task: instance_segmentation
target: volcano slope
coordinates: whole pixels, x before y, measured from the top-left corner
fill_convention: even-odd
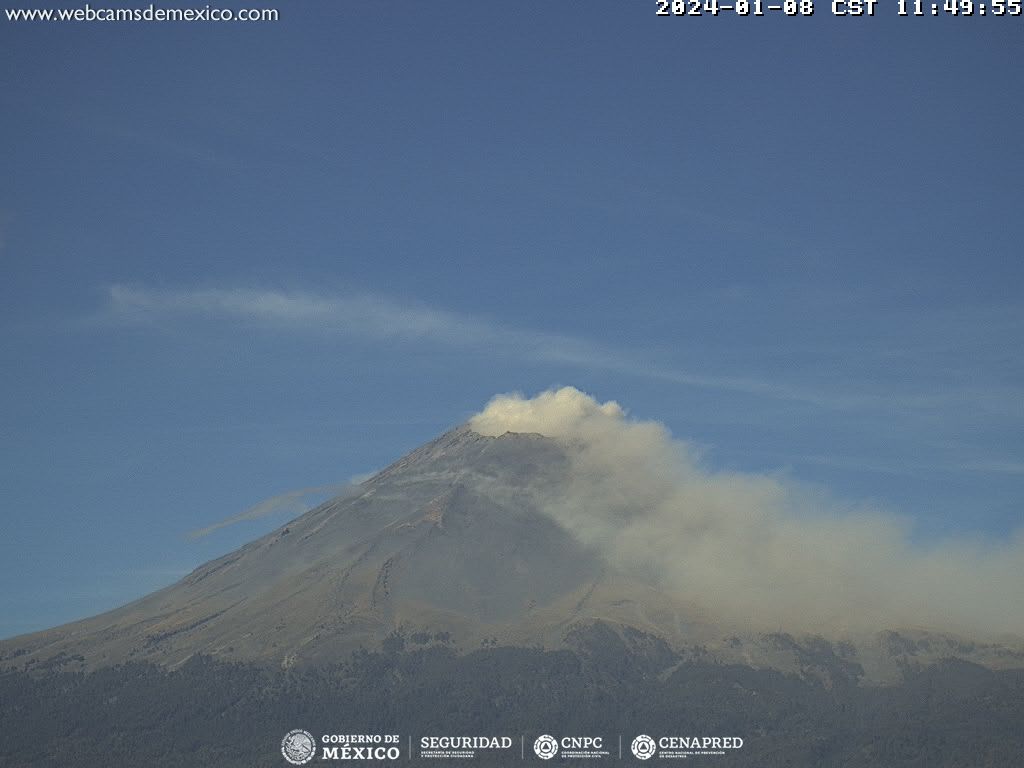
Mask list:
[[[567,449],[554,440],[526,433],[486,437],[462,426],[413,452],[350,492],[332,499],[260,539],[200,567],[178,583],[107,614],[2,643],[0,650],[7,658],[17,650],[20,663],[72,656],[86,668],[133,660],[175,665],[195,654],[264,661],[286,665],[341,660],[355,648],[377,648],[392,633],[434,635],[459,648],[475,648],[482,644],[558,646],[572,626],[600,619],[616,625],[634,626],[677,640],[700,641],[709,636],[695,611],[651,587],[618,576],[533,503],[566,483]]]

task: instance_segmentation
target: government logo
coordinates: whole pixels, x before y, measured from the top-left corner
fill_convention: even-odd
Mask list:
[[[544,760],[548,760],[554,757],[558,751],[558,744],[555,738],[550,735],[545,734],[538,737],[534,743],[534,750],[537,756]]]
[[[303,765],[313,759],[316,751],[316,745],[314,737],[308,732],[302,729],[294,729],[286,734],[282,741],[281,748],[282,756],[292,765]]]
[[[632,741],[631,750],[635,757],[641,760],[646,760],[652,757],[656,752],[657,747],[654,739],[647,735],[643,734],[638,736]]]

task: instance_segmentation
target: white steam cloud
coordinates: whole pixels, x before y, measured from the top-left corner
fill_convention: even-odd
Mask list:
[[[555,438],[570,446],[572,470],[568,487],[540,503],[547,512],[616,567],[652,581],[686,599],[695,601],[728,622],[769,629],[783,627],[815,632],[852,632],[915,627],[973,633],[1024,633],[1024,534],[1020,530],[1007,542],[960,537],[924,548],[910,543],[907,524],[890,515],[841,504],[784,479],[766,475],[714,472],[701,465],[693,450],[655,422],[630,420],[616,402],[601,403],[569,386],[528,400],[519,395],[499,395],[469,422],[472,429],[493,437],[509,432],[532,432]]]

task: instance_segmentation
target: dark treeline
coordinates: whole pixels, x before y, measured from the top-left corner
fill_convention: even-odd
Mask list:
[[[282,670],[195,656],[173,671],[138,662],[84,673],[59,668],[0,673],[0,766],[193,768],[197,766],[284,766],[279,741],[291,728],[303,728],[315,734],[400,733],[404,750],[407,735],[532,735],[549,732],[566,735],[741,735],[746,746],[727,756],[702,758],[702,764],[773,767],[1014,767],[1024,765],[1024,670],[997,672],[952,659],[926,667],[906,666],[903,684],[881,688],[857,685],[858,668],[826,652],[800,675],[703,661],[699,654],[679,657],[658,642],[625,644],[615,633],[596,631],[570,651],[491,647],[460,655],[443,644],[413,646],[397,639],[378,652],[359,652],[342,665]],[[496,764],[479,758],[463,765]]]

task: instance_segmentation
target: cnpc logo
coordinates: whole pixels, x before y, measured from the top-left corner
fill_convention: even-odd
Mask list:
[[[536,755],[542,759],[548,760],[554,757],[558,752],[558,742],[553,736],[545,734],[538,737],[534,743],[534,750]]]
[[[556,756],[560,751],[567,752],[572,756],[582,752],[589,752],[603,749],[603,737],[599,736],[569,736],[563,737],[559,740],[547,733],[537,738],[534,743],[534,753],[543,760],[549,760]]]

